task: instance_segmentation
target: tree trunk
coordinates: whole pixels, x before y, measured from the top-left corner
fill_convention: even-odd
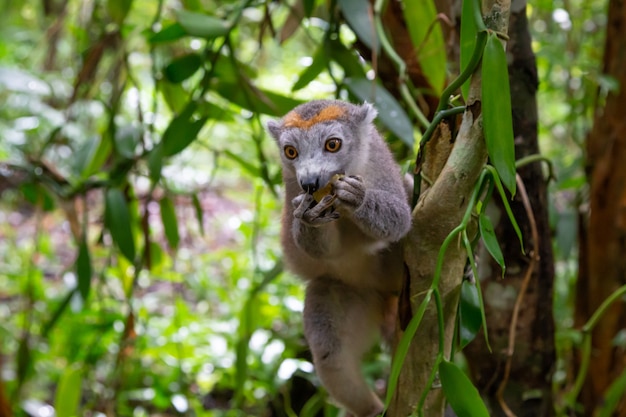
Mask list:
[[[493,352],[489,352],[483,337],[478,337],[464,350],[477,385],[494,416],[505,416],[501,401],[517,416],[549,416],[553,414],[551,382],[555,357],[552,300],[554,272],[550,230],[548,219],[547,186],[539,162],[522,167],[518,172],[524,183],[534,214],[539,242],[533,242],[530,221],[523,204],[520,191],[510,204],[523,235],[525,254],[521,250],[518,238],[499,200],[493,207],[492,218],[497,221],[496,232],[505,258],[506,274],[502,280],[500,268],[485,251],[481,251],[479,271],[485,306],[489,339]],[[525,2],[517,2],[512,6],[509,28],[508,56],[513,58],[509,62],[509,69],[515,142],[517,160],[538,153],[536,92],[538,84],[535,59],[531,46]],[[522,297],[514,338],[509,348],[509,339],[514,307],[518,297]],[[533,271],[527,271],[533,264],[530,257],[538,255]],[[521,292],[527,273],[532,273],[528,278],[526,291]],[[506,375],[506,364],[510,357],[510,374]],[[502,400],[497,400],[499,388],[502,392]]]
[[[604,61],[604,73],[614,78],[620,87],[607,95],[605,107],[597,112],[593,128],[587,139],[587,170],[590,186],[590,203],[586,229],[581,232],[580,251],[580,263],[576,301],[576,325],[582,326],[606,298],[619,287],[626,284],[626,123],[624,109],[626,98],[626,55],[622,40],[626,38],[626,3],[622,0],[611,0],[609,6]],[[626,308],[623,302],[617,302],[606,312],[592,332],[592,349],[591,364],[580,399],[584,407],[584,415],[592,415],[593,410],[601,404],[607,389],[615,378],[625,371],[626,355],[625,348],[614,345],[614,339],[618,332],[626,327]],[[626,399],[622,398],[616,415],[626,417]]]
[[[405,261],[409,271],[410,281],[408,290],[412,313],[416,312],[433,280],[438,252],[448,234],[460,224],[475,184],[484,165],[486,156],[482,127],[480,88],[480,77],[478,73],[473,77],[466,111],[449,157],[439,175],[429,177],[435,180],[433,185],[423,193],[413,213],[413,227],[406,240],[405,249]],[[391,417],[404,417],[416,411],[419,400],[428,385],[428,381],[439,351],[439,330],[435,303],[431,300],[411,345],[400,374],[398,386],[387,414]],[[467,257],[464,248],[455,241],[447,250],[439,285],[443,305],[444,323],[444,356],[448,358],[453,340],[457,309],[464,268]],[[483,1],[483,11],[491,29],[506,33],[508,24],[509,1]],[[428,417],[443,416],[445,403],[441,389],[432,388],[427,394],[423,412]],[[434,156],[426,151],[427,158]]]

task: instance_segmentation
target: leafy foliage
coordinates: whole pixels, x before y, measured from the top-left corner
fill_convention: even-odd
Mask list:
[[[0,349],[3,385],[16,415],[54,410],[59,417],[96,412],[123,415],[176,414],[220,415],[235,411],[250,415],[316,415],[323,403],[300,332],[302,286],[284,272],[278,249],[278,159],[262,128],[266,116],[280,116],[306,99],[329,96],[374,102],[397,156],[409,156],[424,117],[406,95],[375,78],[376,54],[386,49],[386,34],[369,19],[377,13],[367,2],[340,0],[336,10],[319,1],[274,2],[226,1],[141,2],[128,0],[41,3],[28,0],[7,4],[0,20],[0,146],[0,319]],[[556,323],[570,323],[561,327],[559,352],[566,360],[581,334],[571,330],[571,293],[575,271],[571,259],[576,203],[584,193],[581,145],[596,105],[592,92],[598,84],[604,91],[616,87],[598,71],[603,4],[580,0],[566,8],[541,0],[532,9],[542,90],[542,137],[559,173],[553,206],[562,275],[555,303]],[[488,140],[494,171],[489,171],[489,187],[515,189],[515,169],[509,120],[487,118],[502,111],[507,102],[504,58],[496,36],[490,35],[483,59],[483,73],[497,79],[485,93],[485,122]],[[408,3],[402,13],[412,22],[410,36],[428,86],[417,86],[437,96],[442,92],[448,74],[443,39],[432,1]],[[480,289],[464,282],[459,325],[461,347],[475,337],[484,318]],[[454,365],[441,359],[438,367],[444,389],[456,410],[484,409],[472,394],[455,402],[449,391],[472,386]],[[471,61],[478,29],[474,18],[468,26],[464,1],[461,49],[461,69]],[[479,215],[482,237],[491,254],[505,267],[481,200],[467,215]],[[439,297],[434,287],[411,325],[417,327],[428,302]],[[610,389],[611,401],[624,392],[623,376]],[[402,355],[392,365],[390,391],[394,389]],[[371,379],[382,377],[382,368],[367,369]],[[292,402],[294,391],[309,399],[304,404]],[[419,88],[405,84],[410,93],[421,98]],[[324,415],[335,415],[336,410],[326,407]],[[463,236],[469,250],[476,244]],[[406,82],[399,64],[398,80]]]

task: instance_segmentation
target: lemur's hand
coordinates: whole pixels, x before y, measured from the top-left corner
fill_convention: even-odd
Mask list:
[[[328,195],[323,198],[319,203],[316,203],[312,195],[305,193],[299,195],[292,200],[292,204],[295,208],[294,213],[294,217],[310,226],[316,227],[326,223],[334,221],[339,218],[339,213],[334,210],[333,206],[334,196]]]
[[[334,181],[334,191],[337,198],[336,202],[338,207],[349,211],[353,211],[359,207],[360,207],[364,200],[365,196],[365,185],[361,176],[344,176]]]

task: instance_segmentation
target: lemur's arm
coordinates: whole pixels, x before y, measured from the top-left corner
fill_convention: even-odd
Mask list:
[[[356,225],[366,234],[376,239],[392,242],[400,240],[409,230],[411,223],[410,209],[406,203],[403,189],[395,190],[396,186],[389,189],[368,189],[361,176],[347,176],[339,179],[335,184],[337,203],[339,210],[349,216]]]

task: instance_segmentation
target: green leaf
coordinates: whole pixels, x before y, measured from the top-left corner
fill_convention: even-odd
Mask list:
[[[379,114],[379,120],[392,132],[407,145],[412,148],[414,143],[413,126],[409,118],[404,110],[392,95],[381,85],[363,78],[359,79],[345,79],[344,81],[350,92],[363,101],[373,102]]]
[[[230,30],[230,24],[218,18],[204,14],[183,10],[178,10],[176,13],[177,21],[183,28],[188,35],[208,39],[213,39],[227,35]]]
[[[170,82],[166,79],[162,79],[158,81],[158,87],[170,110],[175,114],[181,113],[184,109],[186,105],[189,94],[182,86],[181,84],[175,84]]]
[[[60,378],[55,395],[55,417],[74,417],[79,415],[78,411],[82,390],[82,370],[76,366],[71,366],[66,368]]]
[[[151,241],[149,245],[149,249],[150,263],[149,267],[152,272],[158,273],[158,271],[163,265],[165,258],[164,252],[160,244]]]
[[[148,41],[152,44],[165,43],[174,41],[182,38],[188,35],[187,33],[181,24],[176,22],[166,27],[160,31],[154,34],[150,37]]]
[[[112,141],[106,136],[94,136],[85,143],[77,152],[75,164],[75,170],[80,173],[81,178],[87,178],[101,171],[101,169],[104,164],[110,157],[112,150]]]
[[[373,18],[374,14],[370,2],[359,0],[339,0],[338,4],[342,11],[344,17],[351,28],[362,42],[371,50],[379,54],[380,48],[380,43],[378,39]]]
[[[617,415],[613,413],[616,411],[619,404],[625,398],[626,392],[626,370],[624,370],[611,384],[607,390],[603,393],[603,401],[601,401],[593,415],[599,417],[609,417]]]
[[[202,65],[203,60],[201,56],[195,53],[191,53],[182,56],[172,61],[165,67],[164,72],[166,79],[175,84],[180,83],[193,75]]]
[[[298,80],[294,84],[292,88],[292,92],[297,91],[305,87],[319,75],[326,67],[328,63],[327,58],[327,53],[323,47],[319,47],[314,56],[311,65],[306,68],[299,76]]]
[[[306,17],[310,17],[312,13],[315,6],[316,0],[303,0],[304,6],[304,12]]]
[[[206,59],[214,63],[213,71],[214,79],[216,79],[223,83],[232,84],[239,84],[244,79],[254,79],[258,77],[258,70],[242,62],[233,57],[222,54],[216,57],[215,54],[209,53]]]
[[[473,0],[463,0],[462,3],[461,22],[460,37],[460,67],[461,71],[466,68],[469,62],[476,44],[477,29],[474,17],[474,12],[473,8],[478,4]],[[466,101],[469,93],[470,78],[462,85],[461,90],[463,96]]]
[[[261,169],[250,162],[246,159],[228,150],[224,150],[224,154],[231,159],[237,163],[246,171],[253,177],[259,177],[261,174]]]
[[[442,361],[439,365],[439,375],[444,394],[448,402],[458,417],[490,417],[487,409],[482,400],[478,391],[465,374],[453,363],[446,361]]]
[[[174,205],[171,199],[167,197],[163,197],[159,202],[160,206],[161,217],[164,228],[166,238],[170,247],[175,250],[177,249],[179,242],[179,238],[178,223],[177,219]]]
[[[22,184],[20,188],[26,200],[32,204],[40,207],[46,212],[52,211],[55,207],[55,203],[53,198],[50,194],[44,187],[37,183],[26,182]]]
[[[197,107],[196,102],[190,102],[182,113],[174,117],[163,134],[162,141],[162,147],[163,156],[169,157],[179,153],[192,143],[196,139],[199,132],[209,118],[207,117],[194,118],[194,113]]]
[[[464,348],[467,344],[473,340],[479,331],[482,324],[482,316],[478,289],[476,285],[464,280],[462,284],[459,308],[459,319],[460,349]]]
[[[486,345],[490,353],[492,351],[488,337],[488,330],[485,312],[485,308],[482,295],[482,291],[478,277],[478,273],[474,253],[473,255],[472,245],[469,240],[466,229],[463,232],[463,241],[471,267],[472,273],[474,277],[474,284],[476,288],[476,294],[478,298],[478,306],[480,314],[484,337]],[[477,184],[478,187],[482,188],[482,184]],[[482,174],[480,178],[486,178]]]
[[[408,30],[411,40],[416,52],[418,62],[424,75],[429,82],[435,95],[440,95],[443,90],[446,79],[446,51],[441,27],[437,17],[437,11],[433,0],[415,0],[403,2],[403,11]]]
[[[514,229],[519,240],[521,249],[523,254],[525,252],[523,239],[521,231],[514,216],[509,203],[498,174],[496,170],[493,166],[487,165],[486,164],[485,168],[490,174],[497,189],[506,212],[509,219]]]
[[[127,16],[129,12],[133,2],[133,0],[108,0],[106,5],[108,13],[115,22],[119,25],[123,23]]]
[[[192,194],[192,202],[195,212],[200,232],[201,235],[204,236],[204,232],[203,211],[200,201],[197,195],[198,194]]]
[[[117,154],[126,159],[133,159],[135,156],[135,151],[141,139],[142,132],[141,128],[130,125],[125,125],[116,129],[114,141],[115,143],[115,150]]]
[[[80,242],[78,255],[76,261],[76,271],[78,279],[78,286],[79,292],[83,301],[87,300],[90,291],[92,274],[92,269],[90,256],[87,243],[84,239]]]
[[[149,172],[149,176],[153,184],[157,184],[161,177],[161,172],[163,164],[163,147],[161,142],[149,152],[147,161]]]
[[[506,268],[502,252],[499,245],[492,222],[486,214],[481,213],[479,217],[479,227],[482,239],[488,251],[494,259],[500,266],[502,270],[502,274],[503,276]]]
[[[124,196],[121,190],[116,188],[111,188],[106,191],[105,202],[105,222],[113,240],[123,255],[133,264],[135,257],[135,250],[134,237],[132,232],[132,228],[130,212]]]
[[[486,145],[490,160],[496,169],[505,187],[514,195],[516,190],[515,152],[512,121],[511,98],[506,57],[504,49],[496,34],[490,32],[483,55],[482,72],[482,88],[483,120]]]
[[[357,54],[353,50],[349,50],[345,45],[338,40],[328,40],[324,42],[324,48],[331,60],[335,61],[340,66],[344,69],[345,77],[361,78],[365,78],[365,71],[361,63]]]
[[[298,100],[249,85],[245,82],[241,83],[228,83],[221,80],[217,80],[213,85],[215,91],[232,103],[251,111],[274,116],[281,117],[298,105],[304,103]]]

